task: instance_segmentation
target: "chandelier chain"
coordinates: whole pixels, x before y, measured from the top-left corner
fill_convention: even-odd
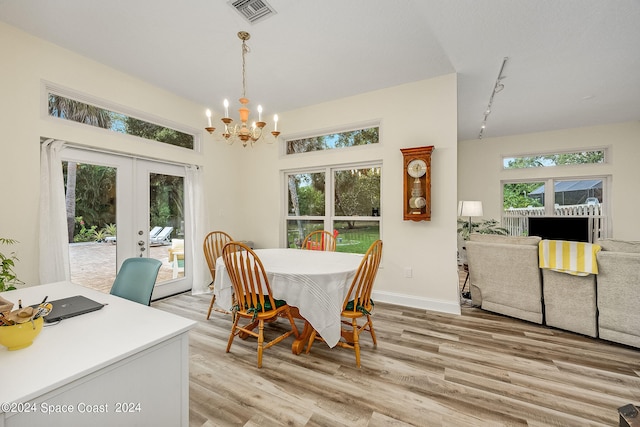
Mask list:
[[[242,97],[246,99],[246,55],[250,50],[248,46],[246,45],[246,41],[244,40],[243,39],[242,46]]]

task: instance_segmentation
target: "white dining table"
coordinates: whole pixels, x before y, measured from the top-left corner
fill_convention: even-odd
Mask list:
[[[330,347],[334,347],[341,337],[341,314],[343,302],[363,256],[359,254],[281,248],[259,249],[254,251],[260,259],[264,267],[271,286],[274,298],[285,300],[289,305],[296,308],[300,317],[305,320],[305,331],[292,347],[293,353],[300,353],[305,343],[301,341],[311,332],[308,324],[315,329]],[[216,263],[216,273],[214,287],[216,302],[221,308],[228,309],[232,306],[233,288],[221,256]]]

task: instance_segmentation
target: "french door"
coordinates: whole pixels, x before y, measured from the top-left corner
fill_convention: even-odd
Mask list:
[[[65,191],[67,195],[67,209],[70,249],[71,278],[73,282],[103,291],[108,292],[123,261],[131,257],[145,257],[156,258],[162,262],[152,297],[153,300],[191,289],[191,261],[185,249],[189,240],[185,197],[185,170],[182,166],[112,154],[65,147],[61,154],[65,171]]]

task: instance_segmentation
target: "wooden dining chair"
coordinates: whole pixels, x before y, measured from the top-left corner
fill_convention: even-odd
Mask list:
[[[255,336],[258,340],[257,357],[257,365],[259,369],[262,365],[263,350],[276,344],[293,334],[297,338],[299,334],[289,307],[285,301],[275,299],[272,294],[271,287],[261,260],[249,246],[239,242],[229,242],[223,248],[222,254],[226,269],[235,292],[235,304],[233,308],[234,319],[226,351],[229,352],[235,336],[239,334]],[[288,318],[291,329],[268,342],[264,343],[264,326],[265,320],[271,321],[279,316]],[[242,318],[250,320],[247,324],[240,326],[238,321]],[[258,332],[253,331],[258,326]]]
[[[222,249],[225,244],[233,240],[230,235],[222,231],[211,231],[205,238],[203,244],[203,249],[205,257],[211,276],[212,281],[209,285],[209,288],[213,293],[214,289],[214,285],[216,270],[216,261],[222,254]],[[206,319],[209,319],[216,299],[215,294],[213,294],[208,310]],[[230,311],[217,308],[214,310],[228,314]]]
[[[308,234],[305,238],[302,244],[302,249],[318,250],[325,251],[336,251],[336,239],[333,234],[327,231],[323,230],[317,230]]]
[[[374,346],[378,346],[371,316],[374,304],[371,295],[373,286],[379,266],[382,253],[382,240],[377,240],[369,247],[360,264],[351,285],[348,293],[344,300],[341,314],[343,326],[341,332],[344,341],[340,341],[336,345],[355,350],[356,366],[360,368],[360,348],[359,339],[361,331],[368,331],[371,335]],[[310,352],[313,343],[316,339],[323,341],[314,328],[309,339],[306,353]],[[366,322],[361,325],[357,324],[359,318],[366,318]]]

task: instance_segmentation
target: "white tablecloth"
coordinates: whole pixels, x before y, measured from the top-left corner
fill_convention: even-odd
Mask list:
[[[262,262],[270,282],[274,298],[285,300],[291,306],[297,307],[301,316],[307,320],[325,340],[330,347],[334,347],[340,338],[340,328],[342,304],[357,269],[362,259],[361,254],[290,249],[259,249],[254,251]],[[217,259],[214,289],[217,305],[228,310],[232,304],[233,289],[223,261],[221,257]]]

